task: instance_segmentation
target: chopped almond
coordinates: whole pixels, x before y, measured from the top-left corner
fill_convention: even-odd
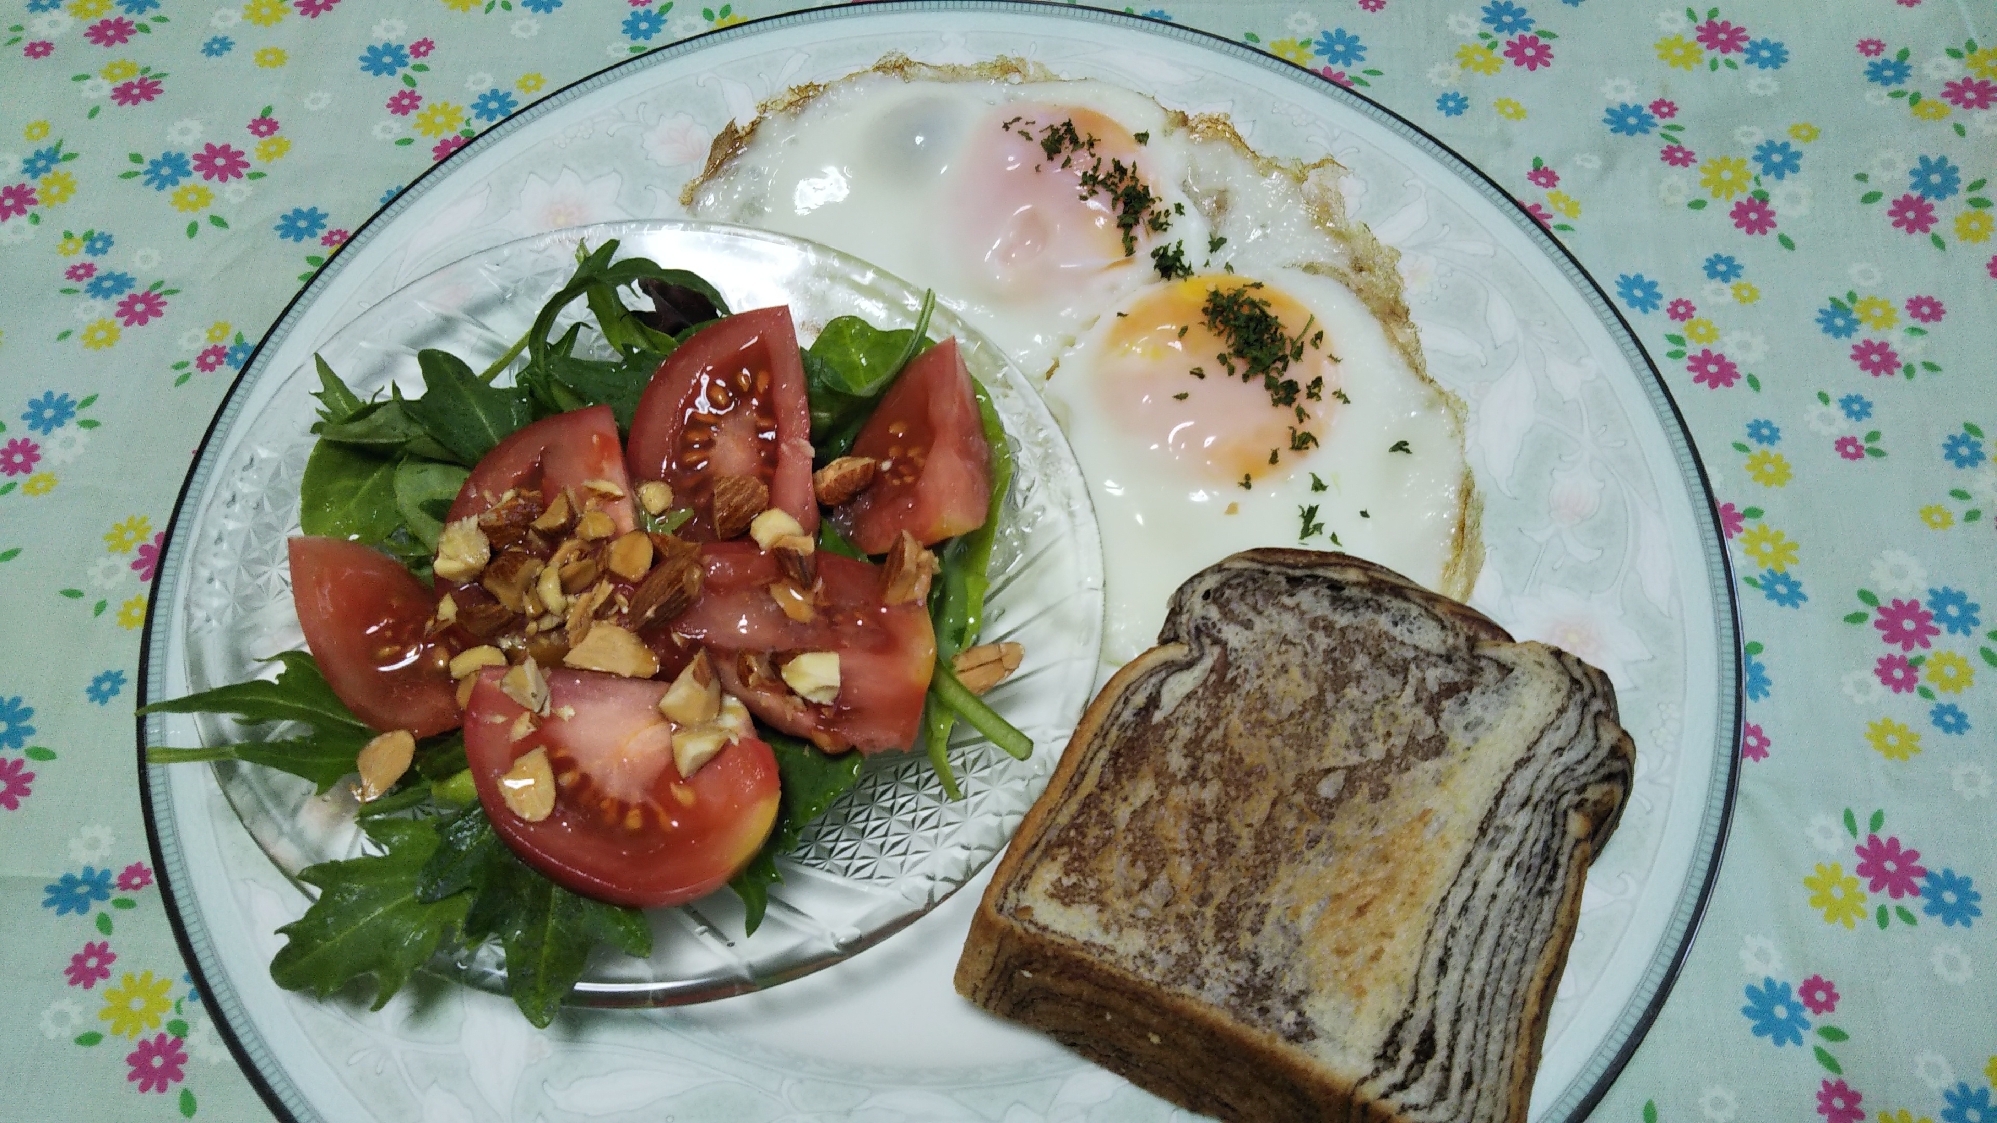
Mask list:
[[[471,695],[477,684],[477,677],[467,676],[458,682],[455,693],[456,702],[459,709],[463,710],[468,707]]]
[[[485,666],[505,666],[508,660],[500,649],[491,645],[480,645],[461,652],[450,660],[449,669],[451,676],[455,679],[463,679],[475,674]]]
[[[720,685],[705,651],[701,650],[679,675],[658,703],[659,711],[674,722],[684,726],[700,725],[714,719],[720,711],[722,696]]]
[[[803,588],[814,588],[817,583],[815,552],[815,543],[808,536],[799,535],[780,538],[773,543],[768,552],[778,561],[779,566],[788,578]]]
[[[652,567],[654,548],[650,537],[643,530],[633,530],[618,537],[609,545],[605,557],[605,566],[612,572],[630,581],[641,580]]]
[[[537,726],[534,713],[530,711],[522,711],[514,720],[510,728],[509,735],[510,741],[517,742],[529,736],[536,730]]]
[[[457,617],[457,607],[455,599],[447,592],[439,600],[434,618],[441,623],[448,624],[454,621]]]
[[[652,544],[660,547],[660,559],[629,597],[627,619],[633,629],[641,629],[653,623],[671,620],[687,610],[699,595],[704,574],[698,546],[670,536],[653,536]]]
[[[925,601],[928,595],[931,579],[940,569],[937,558],[904,529],[884,562],[882,574],[883,588],[882,596],[884,604],[891,605]]]
[[[794,622],[809,623],[816,619],[815,598],[810,591],[801,587],[792,580],[786,579],[769,584],[768,590],[785,615]]]
[[[727,733],[711,726],[699,726],[675,730],[672,739],[674,762],[681,778],[687,778],[721,752],[730,742]]]
[[[616,531],[615,523],[610,515],[600,510],[592,509],[587,511],[578,519],[575,532],[578,537],[587,541],[597,541],[610,538]]]
[[[557,789],[552,769],[545,750],[537,747],[514,761],[510,769],[500,778],[499,785],[501,796],[508,809],[525,821],[538,822],[547,819],[554,807]]]
[[[541,606],[547,613],[558,616],[564,614],[567,603],[567,597],[562,586],[560,571],[554,565],[547,565],[538,574],[535,590],[536,596]]]
[[[876,477],[878,465],[872,458],[847,456],[836,459],[814,473],[813,482],[817,502],[824,506],[835,507],[847,503],[870,485]]]
[[[840,686],[840,670],[839,657],[836,652],[808,652],[794,657],[781,668],[781,675],[784,682],[798,695],[810,701],[822,704],[831,704],[837,698]]]
[[[447,524],[440,535],[433,570],[438,577],[455,582],[467,582],[477,577],[489,562],[491,555],[489,540],[479,527],[477,517],[469,517]]]
[[[525,552],[510,550],[501,554],[486,565],[478,582],[511,612],[522,612],[525,608],[524,595],[545,565],[541,560]]]
[[[733,695],[723,694],[718,715],[713,720],[713,726],[725,732],[731,744],[753,733],[753,721],[745,704]]]
[[[599,622],[594,624],[580,642],[571,647],[563,659],[564,665],[574,668],[600,671],[625,677],[650,678],[659,670],[657,657],[632,633],[614,624]]]
[[[525,660],[509,669],[500,681],[500,687],[507,696],[529,711],[539,714],[546,714],[549,701],[549,689],[544,675],[531,653]]]
[[[600,575],[600,567],[596,560],[586,557],[582,557],[561,566],[560,571],[561,587],[566,594],[573,595],[580,593],[595,583]]]
[[[974,694],[982,695],[1017,670],[1023,658],[1023,647],[1015,642],[1005,641],[972,647],[957,654],[952,661],[952,669],[961,684]]]
[[[773,507],[763,511],[751,521],[748,532],[763,551],[770,551],[780,540],[801,537],[804,532],[798,521],[785,510]]]
[[[711,514],[716,537],[723,540],[733,539],[747,532],[754,518],[769,506],[769,489],[761,480],[751,476],[722,475],[715,478],[712,489]]]
[[[375,736],[357,755],[356,765],[361,781],[357,795],[362,802],[369,802],[385,794],[407,771],[413,759],[415,744],[413,733],[406,730],[396,730]]]
[[[602,478],[592,478],[584,482],[584,488],[612,499],[620,499],[626,497],[626,492],[622,486],[610,480]]]
[[[536,530],[556,532],[566,530],[570,523],[572,515],[571,506],[565,491],[556,494],[544,513],[530,524]]]
[[[650,515],[657,516],[672,506],[675,497],[670,486],[662,481],[653,480],[641,483],[637,489],[640,506]]]

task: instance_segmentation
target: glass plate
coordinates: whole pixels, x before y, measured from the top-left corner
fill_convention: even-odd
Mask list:
[[[1608,671],[1639,754],[1632,797],[1615,837],[1590,870],[1576,939],[1557,990],[1529,1111],[1535,1122],[1585,1118],[1647,1030],[1695,933],[1724,841],[1737,761],[1741,672],[1731,577],[1704,472],[1664,384],[1599,286],[1503,191],[1430,136],[1359,95],[1246,46],[1173,25],[1096,9],[997,3],[875,3],[794,13],[678,43],[592,77],[500,124],[409,188],[352,239],[273,330],[260,360],[291,371],[339,325],[411,280],[490,246],[574,223],[679,216],[679,189],[701,171],[713,135],[798,84],[835,80],[898,52],[925,63],[968,64],[1006,54],[1147,93],[1173,109],[1226,114],[1263,155],[1309,162],[1330,154],[1353,173],[1344,184],[1351,212],[1401,253],[1401,274],[1432,374],[1468,405],[1468,456],[1484,501],[1485,566],[1471,602],[1518,636],[1560,643]],[[1184,1118],[1172,1108],[1035,1035],[985,1017],[953,994],[950,979],[982,877],[871,951],[784,986],[718,1001],[644,1013],[579,1011],[536,1034],[501,1000],[459,986],[419,992],[375,1014],[356,1003],[317,1003],[275,990],[262,967],[303,900],[250,839],[204,769],[151,770],[146,785],[164,885],[194,965],[240,1060],[285,1118],[738,1119],[1123,1123]],[[173,693],[179,654],[160,629],[152,636],[141,684],[152,698]],[[168,552],[155,617],[172,620],[187,589]],[[229,400],[216,432],[257,403],[248,385]],[[213,480],[201,476],[190,509]]]

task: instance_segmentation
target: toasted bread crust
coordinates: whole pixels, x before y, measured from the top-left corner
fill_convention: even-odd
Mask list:
[[[1483,615],[1358,559],[1291,549],[1241,553],[1192,578],[1176,595],[1158,646],[1118,672],[1088,709],[1045,794],[1024,820],[977,912],[955,979],[960,992],[986,1009],[1044,1030],[1078,1052],[1186,1108],[1230,1120],[1523,1120],[1556,983],[1574,933],[1586,867],[1610,835],[1627,793],[1635,748],[1616,722],[1612,687],[1598,670],[1541,644],[1518,644]],[[1274,618],[1276,590],[1289,590],[1329,618],[1382,619],[1387,632],[1436,649],[1410,662],[1388,642],[1354,659],[1419,668],[1461,707],[1496,697],[1490,721],[1532,711],[1500,744],[1416,750],[1391,777],[1394,755],[1367,760],[1285,745],[1300,771],[1337,763],[1327,819],[1291,815],[1308,787],[1260,772],[1276,749],[1242,743],[1254,717],[1225,707],[1269,705],[1227,663],[1246,635],[1299,643],[1319,621]],[[1200,817],[1199,794],[1239,770],[1244,793],[1224,806],[1257,826],[1232,833]],[[1383,877],[1352,876],[1354,853],[1394,830],[1404,839]],[[1185,737],[1168,719],[1189,715],[1236,730],[1233,737]],[[1284,719],[1306,743],[1325,727],[1317,713]],[[1297,665],[1272,656],[1257,674],[1290,674]],[[1363,704],[1343,679],[1338,707]],[[1399,699],[1370,713],[1398,715]],[[1176,854],[1160,838],[1188,841]],[[1256,836],[1279,847],[1242,845]],[[1159,868],[1194,871],[1170,879]]]

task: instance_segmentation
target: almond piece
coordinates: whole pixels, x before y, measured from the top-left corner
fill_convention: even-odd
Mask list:
[[[639,504],[647,514],[656,516],[673,506],[674,496],[671,486],[662,481],[654,480],[641,483],[637,488]]]
[[[530,524],[536,530],[555,532],[566,530],[570,523],[572,515],[571,506],[566,492],[559,492],[554,498],[543,513]]]
[[[440,535],[433,570],[438,577],[455,582],[469,582],[478,576],[491,558],[490,545],[475,516],[448,523]]]
[[[810,701],[821,704],[830,704],[837,698],[840,686],[840,670],[839,657],[836,652],[807,652],[794,657],[781,668],[781,675],[785,683],[798,695]]]
[[[931,579],[939,570],[938,560],[905,529],[884,562],[882,574],[883,588],[882,597],[884,604],[891,605],[926,601]]]
[[[477,684],[477,678],[473,676],[468,676],[458,681],[455,693],[455,697],[458,708],[462,711],[468,707],[471,695]]]
[[[538,728],[534,713],[530,711],[523,711],[516,716],[509,730],[509,741],[517,742],[531,735]]]
[[[847,503],[870,485],[876,477],[878,465],[872,458],[847,456],[836,459],[814,473],[813,482],[817,502],[826,507],[836,507]]]
[[[815,545],[811,538],[801,535],[779,538],[768,551],[777,561],[780,568],[788,578],[804,589],[815,588],[817,584]]]
[[[490,645],[480,645],[461,652],[450,660],[449,669],[451,676],[455,679],[467,678],[486,666],[504,666],[507,662],[505,655],[497,647]]]
[[[567,597],[562,586],[560,571],[553,565],[543,566],[538,576],[535,588],[536,595],[543,609],[551,615],[559,616],[565,613],[567,602]]]
[[[716,537],[722,541],[739,537],[748,530],[753,519],[768,507],[769,493],[767,486],[756,477],[723,475],[715,478],[712,489],[711,514]]]
[[[455,599],[448,592],[439,599],[434,618],[441,624],[449,624],[457,619],[457,607]]]
[[[609,515],[601,510],[592,509],[587,511],[578,519],[575,530],[576,536],[586,541],[597,541],[609,538],[616,533],[615,523]]]
[[[480,585],[509,610],[516,613],[525,611],[524,594],[538,576],[545,563],[526,552],[507,550],[487,564],[479,580]]]
[[[1023,658],[1023,647],[1015,642],[1005,641],[975,646],[958,653],[952,660],[952,670],[962,685],[976,695],[982,695],[1017,670]]]
[[[751,522],[747,531],[763,551],[771,551],[779,540],[803,537],[803,529],[796,519],[783,509],[774,507],[762,511]]]
[[[770,584],[767,590],[787,617],[794,622],[809,623],[815,619],[815,599],[812,593],[788,578]]]
[[[612,572],[630,581],[639,581],[652,568],[654,548],[650,537],[643,530],[633,530],[617,537],[609,546],[605,555],[605,566]]]
[[[668,621],[686,611],[699,596],[704,575],[698,546],[679,539],[661,535],[654,537],[653,544],[662,546],[660,559],[630,595],[627,619],[632,628],[641,629],[654,623]]]
[[[570,595],[576,595],[587,589],[596,582],[600,574],[599,562],[592,558],[584,557],[567,563],[560,568],[561,585],[564,592]]]
[[[529,711],[539,714],[547,714],[549,701],[549,689],[544,675],[531,653],[524,661],[510,668],[502,677],[500,683],[501,690],[511,699]]]
[[[500,778],[499,787],[502,799],[509,810],[525,821],[534,822],[545,820],[552,812],[556,799],[557,788],[551,766],[544,749],[537,747],[514,761],[510,769]]]
[[[733,695],[723,694],[718,715],[712,720],[713,727],[725,731],[731,744],[753,734],[753,720],[745,704]]]
[[[622,486],[610,480],[603,478],[593,478],[585,481],[584,488],[603,496],[613,499],[620,499],[625,497],[627,493]]]
[[[415,744],[414,735],[408,730],[396,730],[375,736],[357,754],[356,765],[361,781],[357,794],[361,802],[369,802],[385,794],[407,771],[413,759]]]
[[[585,636],[564,655],[563,664],[572,668],[592,670],[631,678],[651,678],[659,669],[656,656],[632,633],[617,625],[605,622],[598,622],[589,628]]]
[[[713,720],[720,712],[722,701],[720,685],[706,653],[703,649],[682,671],[658,703],[660,713],[681,726],[697,726]]]
[[[711,726],[699,726],[675,730],[672,737],[672,748],[675,766],[682,780],[689,777],[729,745],[730,739],[725,731]]]

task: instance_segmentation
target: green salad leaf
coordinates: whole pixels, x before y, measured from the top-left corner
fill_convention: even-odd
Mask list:
[[[403,523],[396,506],[397,461],[350,446],[323,439],[316,444],[308,458],[300,485],[300,516],[302,533],[374,544],[386,542]]]
[[[153,703],[138,710],[138,714],[169,713],[213,713],[234,715],[246,723],[300,721],[322,730],[352,729],[373,735],[334,694],[309,653],[300,651],[286,651],[265,661],[283,665],[275,681],[258,679],[201,692],[178,699]]]
[[[864,761],[858,752],[830,755],[803,741],[769,731],[763,737],[772,748],[779,770],[780,804],[772,832],[752,862],[735,876],[729,884],[745,904],[745,934],[753,934],[766,914],[769,887],[783,880],[774,858],[797,848],[806,827],[857,784]]]
[[[342,423],[360,411],[365,403],[340,380],[324,358],[315,353],[314,358],[316,371],[320,379],[321,389],[312,393],[321,401],[320,421],[312,426],[310,432],[319,433],[324,427]]]
[[[495,848],[481,873],[476,897],[466,923],[468,938],[497,937],[504,951],[509,993],[525,1017],[538,1028],[546,1028],[581,977],[597,943],[609,944],[629,955],[643,959],[651,954],[651,929],[642,911],[615,906],[570,892],[524,864],[502,845]]]
[[[416,355],[425,383],[425,395],[403,401],[404,411],[417,421],[431,438],[451,452],[451,459],[470,469],[501,440],[532,420],[526,394],[517,388],[496,388],[481,381],[465,362],[448,352],[425,348]]]
[[[812,442],[820,465],[847,453],[878,400],[908,362],[933,343],[926,335],[935,302],[933,292],[926,292],[914,328],[887,330],[877,328],[855,315],[834,318],[802,354],[812,421]]]
[[[392,482],[393,501],[392,509],[415,540],[421,543],[427,552],[434,553],[443,528],[443,519],[471,473],[462,466],[417,459],[405,459],[395,466]],[[310,461],[306,475],[310,476]],[[319,533],[308,529],[306,533]]]

